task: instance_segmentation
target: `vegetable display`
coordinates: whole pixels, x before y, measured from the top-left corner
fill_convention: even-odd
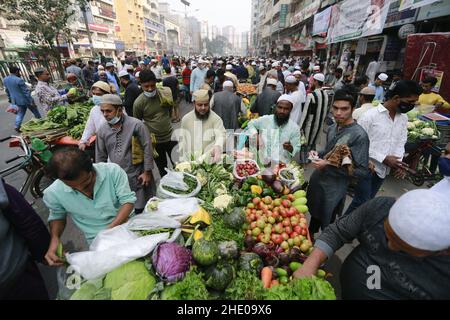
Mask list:
[[[25,135],[33,137],[48,137],[48,140],[66,135],[78,140],[80,139],[84,130],[90,111],[94,105],[91,101],[83,103],[77,103],[66,106],[57,106],[49,111],[46,118],[38,119],[32,119],[22,125],[21,130]],[[56,133],[54,130],[61,129]]]
[[[409,118],[407,125],[408,133],[408,142],[414,142],[419,139],[430,139],[437,140],[439,137],[439,132],[437,129],[435,122],[431,121],[421,121],[423,120]]]
[[[313,250],[306,218],[308,207],[305,191],[301,188],[304,184],[303,169],[294,163],[276,165],[260,169],[255,162],[236,161],[228,161],[226,165],[192,161],[179,163],[172,172],[171,186],[163,186],[173,193],[170,200],[162,198],[153,198],[147,203],[145,216],[160,216],[165,208],[171,216],[181,210],[186,200],[176,197],[178,193],[189,192],[201,185],[201,189],[196,196],[198,204],[189,215],[178,218],[175,225],[162,225],[166,218],[162,218],[160,223],[149,228],[132,230],[138,237],[166,232],[172,236],[168,243],[160,243],[148,256],[118,268],[98,281],[87,281],[73,294],[72,299],[137,299],[192,300],[226,299],[233,300],[310,300],[335,299],[334,290],[326,279],[331,275],[320,269],[314,277],[296,280],[294,274]],[[181,201],[172,209],[172,201]],[[235,177],[236,170],[243,176]],[[188,189],[183,189],[183,182]],[[240,164],[244,165],[238,170]]]

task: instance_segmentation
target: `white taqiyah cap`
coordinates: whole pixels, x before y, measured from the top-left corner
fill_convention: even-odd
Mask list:
[[[277,102],[283,101],[287,101],[291,103],[293,105],[295,104],[295,100],[293,96],[292,95],[284,94],[282,95],[281,95]]]
[[[228,80],[224,82],[223,85],[224,89],[226,87],[234,87],[234,85],[232,81]]]
[[[120,77],[118,78],[129,75],[129,73],[125,70],[121,70],[118,75]]]
[[[272,63],[272,67],[279,67],[279,62],[276,61]]]
[[[320,73],[318,73],[314,75],[313,78],[318,81],[323,82],[325,81],[325,77],[324,74]]]
[[[263,65],[259,66],[259,71],[265,70],[267,68]]]
[[[232,70],[233,68],[231,64],[227,64],[226,66],[226,70]]]
[[[106,67],[114,67],[114,64],[111,62],[107,62],[106,65]]]
[[[285,82],[287,83],[294,84],[298,82],[294,75],[289,75],[285,78]]]
[[[296,74],[297,75],[301,75],[302,74],[301,71],[297,70],[293,73],[295,77]]]
[[[313,67],[314,72],[315,71],[320,71],[320,66],[316,65]]]
[[[118,95],[114,94],[105,94],[107,95],[103,95],[101,99],[101,104],[105,104],[118,105],[122,106],[122,100]]]
[[[431,190],[421,189],[417,189],[406,193],[397,200],[390,210],[388,218],[389,223],[392,229],[398,237],[411,246],[417,249],[431,251],[440,251],[450,248],[450,205],[446,196]]]
[[[379,79],[382,81],[386,81],[388,79],[388,75],[384,73],[382,73],[378,76],[378,80]]]
[[[277,80],[276,80],[272,78],[268,79],[267,80],[267,85],[272,85],[277,86]]]

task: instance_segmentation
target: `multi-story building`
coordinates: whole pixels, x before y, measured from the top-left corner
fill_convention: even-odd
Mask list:
[[[152,55],[156,55],[160,54],[167,49],[167,36],[164,18],[159,12],[159,3],[155,0],[144,0],[143,4],[144,22],[146,41],[145,40],[146,48],[147,52]]]
[[[116,32],[117,36],[124,42],[125,52],[129,53],[133,53],[138,56],[145,54],[146,44],[146,31],[144,17],[144,0],[114,0],[116,11],[116,21],[118,25]]]
[[[259,46],[261,40],[260,17],[260,4],[263,0],[252,0],[251,9],[251,19],[250,38],[251,48],[252,48],[249,54],[254,55],[252,56],[257,55],[257,49]]]

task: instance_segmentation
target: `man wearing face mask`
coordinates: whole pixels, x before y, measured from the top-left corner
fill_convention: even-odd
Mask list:
[[[133,107],[134,117],[140,120],[143,120],[150,134],[154,136],[156,140],[155,149],[158,155],[155,160],[161,177],[166,174],[165,168],[167,168],[167,155],[173,164],[172,151],[177,143],[171,140],[173,130],[171,120],[171,109],[174,104],[171,89],[167,87],[161,87],[157,89],[156,84],[157,80],[155,74],[150,70],[142,70],[139,75],[143,92],[135,101]]]
[[[405,151],[405,144],[407,140],[407,124],[408,120],[406,113],[412,110],[422,91],[421,88],[415,81],[407,80],[397,82],[395,87],[386,94],[386,102],[375,107],[367,111],[357,122],[362,126],[369,136],[370,144],[369,154],[371,165],[371,172],[365,177],[360,179],[355,189],[355,195],[353,201],[347,210],[346,215],[367,201],[374,198],[378,192],[388,174],[393,170],[396,177],[401,178],[405,176],[405,168],[406,164],[402,162]]]
[[[92,87],[92,102],[94,103],[94,107],[91,110],[82,136],[79,144],[79,148],[84,151],[86,147],[90,145],[90,138],[96,134],[98,130],[106,121],[100,109],[100,103],[103,96],[111,93],[111,88],[108,83],[101,81],[97,81]]]
[[[37,68],[35,71],[35,75],[38,80],[34,93],[38,104],[42,107],[44,111],[48,111],[57,106],[58,105],[62,105],[67,103],[69,98],[73,95],[69,93],[62,95],[59,93],[57,89],[50,85],[51,76],[47,69],[41,68]]]
[[[190,87],[190,95],[192,96],[193,93],[200,89],[204,82],[205,77],[208,70],[205,67],[206,60],[205,62],[202,58],[198,62],[198,64],[197,68],[193,70],[191,74]]]
[[[145,204],[152,195],[155,189],[154,180],[152,176],[153,162],[153,151],[149,133],[143,122],[132,117],[127,116],[123,111],[122,100],[116,95],[107,94],[103,96],[100,106],[103,115],[107,123],[103,124],[99,129],[97,133],[96,148],[96,162],[98,163],[110,161],[119,165],[127,174],[130,187],[136,194],[135,212],[140,213],[144,210]],[[138,144],[143,152],[142,157],[137,157],[134,149],[137,148]]]
[[[343,217],[327,227],[314,244],[314,249],[301,268],[294,273],[295,278],[309,277],[315,274],[320,266],[333,256],[343,245],[358,238],[359,244],[344,261],[340,274],[340,280],[343,299],[380,300],[427,300],[450,299],[450,217],[450,208],[448,197],[433,190],[413,190],[396,199],[389,197],[380,197],[369,201],[349,215]]]

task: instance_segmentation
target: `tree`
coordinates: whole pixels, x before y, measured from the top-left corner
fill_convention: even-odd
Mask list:
[[[207,39],[206,40],[206,46],[208,53],[208,54],[217,55],[221,56],[225,54],[225,49],[231,47],[231,45],[228,41],[228,39],[222,36],[217,37],[211,41]]]
[[[76,5],[86,5],[87,0],[2,0],[0,8],[6,11],[5,18],[11,20],[16,20],[20,21],[20,29],[28,34],[25,39],[31,46],[39,47],[47,49],[49,53],[56,61],[58,65],[58,69],[62,77],[64,77],[64,73],[58,48],[60,38],[64,38],[67,42],[71,42],[74,37],[70,28],[70,24],[76,12]]]

